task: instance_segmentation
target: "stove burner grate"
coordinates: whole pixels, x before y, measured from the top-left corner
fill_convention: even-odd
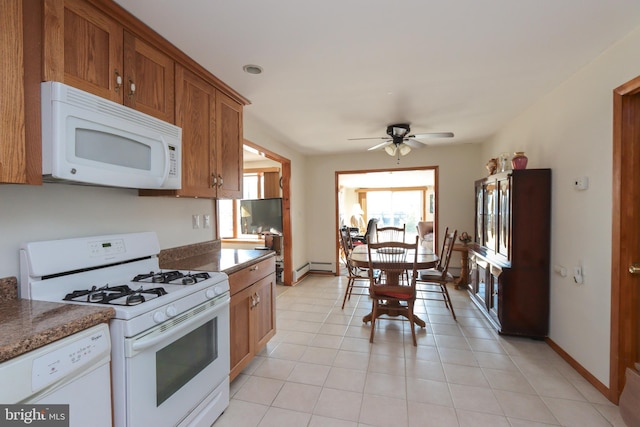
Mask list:
[[[207,272],[191,273],[185,274],[176,270],[163,272],[151,272],[147,274],[138,274],[131,280],[134,282],[162,283],[167,284],[171,283],[176,284],[191,285],[210,278],[210,276]]]
[[[106,285],[99,288],[94,286],[90,289],[73,291],[65,296],[63,300],[68,301],[85,302],[101,304],[124,305],[136,305],[146,301],[145,295],[151,295],[159,297],[167,294],[166,290],[160,287],[149,289],[142,289],[132,290],[129,286],[125,285],[112,286]],[[121,299],[125,299],[122,301],[117,301]]]

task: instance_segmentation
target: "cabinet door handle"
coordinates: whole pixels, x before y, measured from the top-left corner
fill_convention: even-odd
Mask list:
[[[211,177],[212,179],[211,183],[211,187],[214,188],[217,186],[217,179],[216,175],[212,173]]]
[[[259,269],[258,265],[256,265],[251,267],[250,266],[249,271],[257,271]]]
[[[122,84],[122,77],[117,69],[114,70],[115,80],[115,92],[119,92],[120,88]]]
[[[218,186],[220,189],[223,185],[224,180],[222,176],[220,175],[218,175]]]
[[[256,293],[255,295],[256,297],[256,304],[257,306],[260,302],[260,298],[259,294]]]
[[[129,95],[128,93],[129,98],[133,98],[135,95],[136,87],[134,82],[130,79],[129,80]]]
[[[630,273],[634,275],[640,274],[640,264],[636,263],[632,263],[634,264],[630,265],[628,270],[629,272]]]
[[[250,305],[250,309],[252,309],[256,306],[256,302],[254,297],[255,295],[256,294],[252,295],[251,296]]]

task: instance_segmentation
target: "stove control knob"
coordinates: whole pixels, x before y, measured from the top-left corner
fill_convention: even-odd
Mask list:
[[[211,299],[215,297],[216,295],[216,294],[215,290],[210,288],[211,289],[207,289],[205,293],[206,298]]]
[[[177,313],[177,311],[175,307],[173,306],[168,306],[166,310],[166,315],[169,317],[174,317]]]
[[[153,314],[153,319],[156,323],[160,323],[164,321],[165,321],[165,317],[164,313],[158,311]]]

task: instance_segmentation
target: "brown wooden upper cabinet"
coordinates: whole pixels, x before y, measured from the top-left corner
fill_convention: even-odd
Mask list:
[[[176,124],[183,129],[183,151],[182,190],[175,190],[175,194],[179,196],[186,196],[212,198],[216,196],[217,185],[215,165],[211,159],[215,159],[215,126],[216,92],[215,87],[203,79],[181,66],[177,66],[176,81],[176,101],[177,105]]]
[[[28,129],[25,125],[25,87],[24,74],[25,66],[23,52],[23,5],[21,0],[10,0],[2,3],[2,10],[0,14],[0,55],[2,59],[1,69],[3,77],[0,81],[0,92],[2,96],[0,100],[0,182],[7,183],[29,183],[28,170],[28,164],[29,160],[26,133]]]
[[[243,167],[243,106],[222,92],[216,91],[216,172],[218,177],[217,186],[217,197],[237,199],[242,197]]]
[[[125,29],[119,22],[82,0],[45,0],[44,25],[44,65],[43,76],[45,81],[58,81],[135,109],[171,123],[175,123],[174,80],[174,60]]]
[[[115,3],[98,0],[9,0],[1,3],[4,44],[0,52],[5,61],[0,64],[0,70],[6,78],[0,88],[5,96],[0,101],[0,110],[5,120],[0,121],[0,161],[0,182],[41,184],[40,85],[41,80],[61,82],[177,125],[183,129],[182,149],[183,157],[183,188],[178,191],[141,190],[140,195],[150,195],[219,198],[242,198],[243,144],[243,106],[250,104],[247,100]]]
[[[242,105],[216,89],[212,84],[179,64],[176,64],[176,124],[183,129],[182,166],[182,188],[178,190],[140,190],[140,195],[164,195],[209,198],[242,198],[243,149],[242,144]]]

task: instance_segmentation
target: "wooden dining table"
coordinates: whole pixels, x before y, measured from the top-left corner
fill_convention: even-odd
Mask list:
[[[416,263],[417,270],[422,270],[435,267],[440,258],[430,250],[419,245]],[[361,268],[370,268],[368,246],[366,245],[356,245],[349,255],[349,259],[354,266]],[[413,267],[414,251],[409,251],[401,262],[398,262],[398,270],[411,270]],[[396,316],[400,313],[394,309],[393,305],[386,305],[379,313],[392,316]],[[371,267],[375,269],[381,267],[375,263],[378,263],[382,261],[376,253],[372,253]],[[420,317],[414,316],[415,323],[424,328],[426,324]],[[363,322],[368,323],[371,319],[372,315],[369,313],[363,317]],[[399,281],[399,277],[388,277],[390,283]]]

